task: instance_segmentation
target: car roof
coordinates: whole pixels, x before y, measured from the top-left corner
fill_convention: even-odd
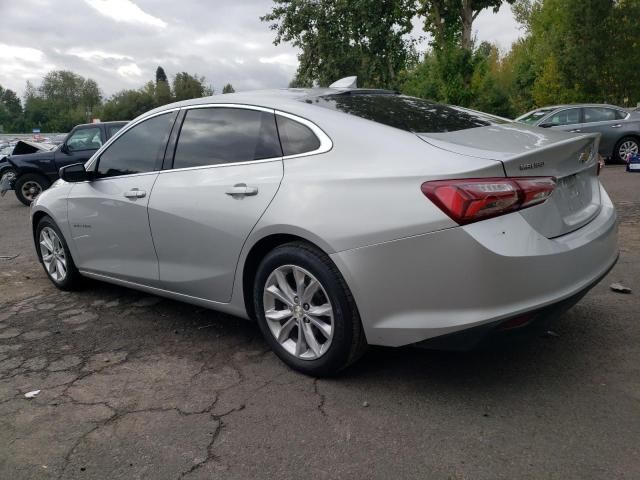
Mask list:
[[[286,88],[283,89],[258,90],[196,98],[164,105],[142,115],[141,117],[177,108],[197,105],[212,104],[218,103],[222,104],[226,103],[258,106],[276,109],[293,109],[298,110],[300,106],[310,102],[315,98],[328,95],[337,94],[393,94],[398,93],[390,90],[357,88],[351,89],[311,88]]]
[[[595,103],[577,103],[575,104],[563,104],[551,106],[541,107],[531,111],[549,110],[550,111],[565,108],[572,108],[593,107],[600,107],[611,108],[619,110],[623,110],[625,108],[609,104]]]
[[[74,128],[80,127],[84,127],[103,124],[104,125],[124,125],[128,123],[128,121],[108,121],[104,122],[96,122],[81,124],[76,125]]]

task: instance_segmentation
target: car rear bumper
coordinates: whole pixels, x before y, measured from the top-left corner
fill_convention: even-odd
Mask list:
[[[359,309],[368,343],[378,345],[397,346],[410,344],[476,327],[496,325],[508,319],[556,305],[585,293],[615,264],[618,254],[615,209],[603,188],[601,194],[602,207],[600,213],[588,224],[576,231],[551,240],[537,233],[520,214],[516,213],[477,223],[333,254],[332,258],[349,284]]]
[[[576,304],[615,266],[615,262],[604,274],[584,289],[568,298],[542,308],[506,319],[496,321],[452,333],[431,338],[414,344],[416,347],[441,350],[460,350],[464,351],[483,346],[489,346],[503,341],[526,340],[536,335],[540,335],[548,331],[556,320]]]

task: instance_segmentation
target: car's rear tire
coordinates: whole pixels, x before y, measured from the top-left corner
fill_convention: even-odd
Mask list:
[[[617,142],[614,151],[614,159],[618,162],[622,163],[626,163],[628,154],[633,153],[638,154],[640,151],[640,142],[637,138],[628,136],[624,137]]]
[[[27,206],[29,206],[38,195],[48,188],[51,184],[49,180],[44,176],[39,174],[30,174],[32,173],[19,176],[15,181],[14,189],[16,196],[20,202]]]
[[[65,291],[76,290],[80,283],[81,276],[75,265],[67,244],[60,230],[53,220],[49,217],[45,216],[39,222],[36,228],[35,236],[38,254],[46,274],[55,286],[60,289]]]
[[[302,242],[294,242],[277,247],[266,255],[258,268],[254,282],[253,297],[257,320],[264,337],[277,356],[293,369],[312,376],[327,376],[335,374],[357,360],[364,352],[367,345],[356,305],[349,289],[339,271],[326,254],[310,245]]]

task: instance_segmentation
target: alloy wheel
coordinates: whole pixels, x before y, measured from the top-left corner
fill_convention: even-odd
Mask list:
[[[620,145],[618,153],[620,159],[627,161],[629,154],[637,154],[639,150],[638,143],[632,140],[627,140]]]
[[[23,197],[31,201],[35,200],[35,199],[42,191],[42,186],[35,181],[29,180],[24,183],[21,187],[21,192]]]
[[[64,248],[60,239],[55,231],[51,227],[46,227],[41,230],[39,240],[41,256],[46,270],[53,280],[60,282],[64,280],[67,274],[67,262]]]
[[[279,344],[290,354],[300,359],[307,360],[316,360],[326,353],[331,344],[334,331],[334,314],[332,305],[324,288],[317,278],[305,269],[294,265],[284,265],[275,269],[268,277],[263,292],[263,301],[265,318],[269,329]]]

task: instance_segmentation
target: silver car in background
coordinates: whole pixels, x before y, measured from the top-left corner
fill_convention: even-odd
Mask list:
[[[601,134],[599,153],[603,156],[617,162],[625,162],[630,153],[637,154],[640,150],[640,112],[626,110],[615,106],[603,104],[573,104],[547,107],[541,108],[527,113],[516,119],[516,121],[531,125],[576,133],[597,133]]]
[[[256,320],[272,350],[291,367],[311,375],[332,375],[359,358],[366,345],[402,346],[407,344],[469,346],[485,338],[538,325],[572,305],[606,274],[618,257],[615,210],[597,175],[598,136],[541,129],[382,90],[333,88],[279,90],[231,94],[187,101],[158,108],[129,123],[86,163],[63,167],[60,180],[32,202],[32,225],[38,255],[51,281],[62,290],[75,287],[82,275]]]

